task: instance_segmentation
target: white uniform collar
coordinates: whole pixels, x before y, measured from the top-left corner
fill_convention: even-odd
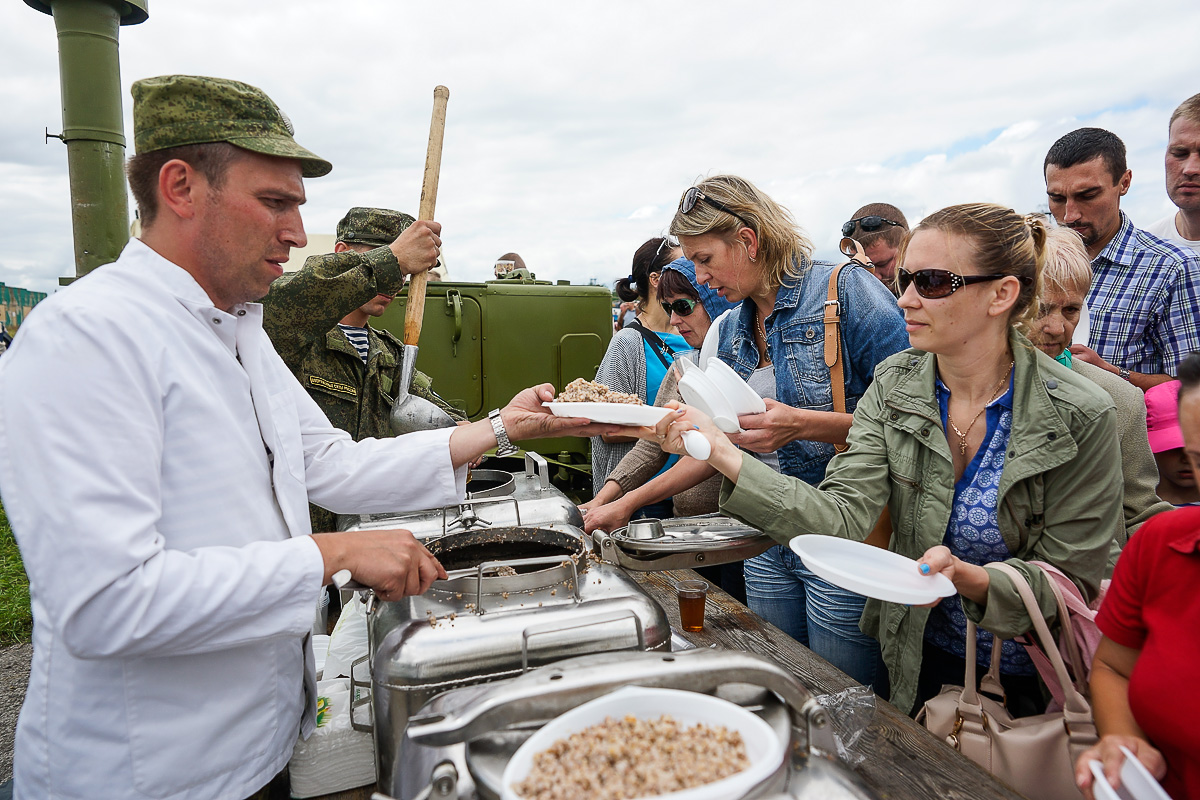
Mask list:
[[[197,319],[213,332],[232,353],[237,353],[236,334],[239,320],[245,317],[261,326],[262,308],[260,303],[239,303],[229,312],[216,308],[207,293],[190,272],[166,258],[137,238],[132,238],[122,254],[121,260],[144,261],[151,278],[157,281],[171,294]]]

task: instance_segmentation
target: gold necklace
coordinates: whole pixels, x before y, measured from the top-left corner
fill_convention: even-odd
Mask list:
[[[772,363],[767,347],[767,336],[765,330],[765,325],[760,311],[756,306],[755,313],[758,329],[762,337],[762,349],[760,355],[766,366]]]
[[[977,421],[987,408],[999,395],[1002,389],[1007,383],[1016,362],[1012,361],[1005,375],[997,385],[990,398],[975,416],[967,427],[966,431],[960,431],[951,418],[949,412],[949,408],[947,405],[947,419],[952,429],[959,439],[960,455],[965,455],[967,448],[967,437]]]

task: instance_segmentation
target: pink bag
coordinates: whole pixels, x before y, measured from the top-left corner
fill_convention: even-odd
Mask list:
[[[1060,626],[1064,634],[1058,637],[1058,649],[1073,678],[1085,684],[1089,681],[1092,662],[1102,634],[1094,621],[1111,580],[1101,581],[1099,594],[1094,602],[1089,605],[1073,581],[1057,568],[1046,562],[1034,561],[1028,563],[1041,569],[1046,575],[1057,599]],[[1021,641],[1034,663],[1042,680],[1050,691],[1053,698],[1046,709],[1051,712],[1063,709],[1064,696],[1063,689],[1053,665],[1034,637],[1024,637],[1026,641]]]

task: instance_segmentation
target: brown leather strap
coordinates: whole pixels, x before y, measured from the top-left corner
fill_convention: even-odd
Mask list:
[[[830,276],[824,308],[824,326],[825,332],[824,355],[825,364],[829,368],[834,411],[841,413],[847,413],[845,395],[845,380],[840,337],[840,303],[838,297],[838,280],[842,268],[852,263],[856,264],[874,273],[874,265],[868,258],[860,243],[846,236],[839,242],[839,250],[849,259],[834,268]],[[849,445],[834,445],[836,452],[844,452]]]
[[[840,413],[846,413],[845,381],[840,338],[840,304],[838,298],[838,278],[845,263],[835,267],[830,276],[826,300],[824,306],[824,361],[830,372],[830,379],[834,410]],[[837,452],[844,452],[846,445],[834,445]]]

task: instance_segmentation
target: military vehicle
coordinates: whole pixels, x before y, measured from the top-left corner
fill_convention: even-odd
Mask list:
[[[611,296],[608,288],[539,281],[522,271],[509,278],[483,283],[429,283],[418,367],[431,376],[438,391],[466,410],[472,420],[479,419],[527,386],[548,382],[559,389],[575,377],[593,378],[612,335]],[[129,237],[130,224],[124,167],[126,143],[122,117],[122,89],[118,53],[119,26],[139,24],[148,18],[147,0],[24,0],[30,7],[53,16],[58,33],[64,131],[56,136],[67,145],[77,275],[60,279],[63,284],[117,258]],[[586,439],[568,438],[532,442],[530,447],[556,465],[555,482],[572,493],[590,492],[590,446]],[[406,292],[378,323],[402,337]],[[519,457],[511,462],[516,471],[523,467]]]

